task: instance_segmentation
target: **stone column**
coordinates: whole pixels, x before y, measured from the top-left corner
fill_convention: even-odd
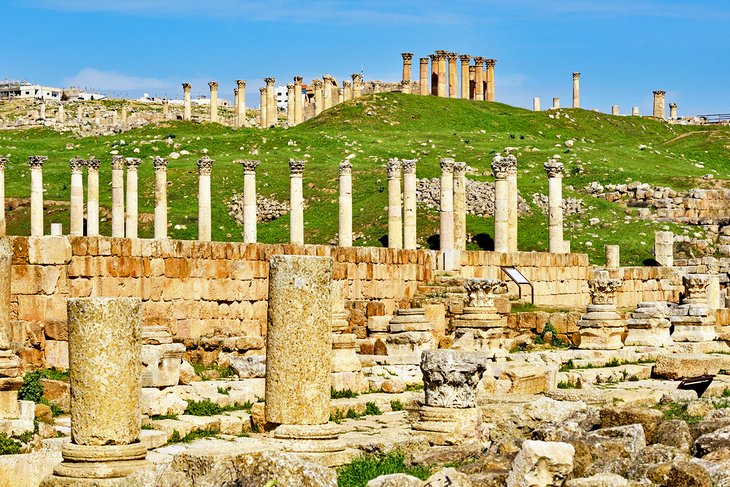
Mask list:
[[[640,114],[639,107],[632,107],[632,113],[631,111],[632,116],[640,116]]]
[[[237,92],[235,112],[234,116],[235,126],[239,128],[246,126],[246,99],[245,95],[246,81],[238,79],[240,80],[236,80],[237,88]]]
[[[538,97],[534,97],[533,100],[533,111],[541,111],[540,98]]]
[[[124,127],[128,126],[127,125],[127,108],[126,106],[122,106],[121,109],[121,125]]]
[[[338,246],[343,247],[351,247],[353,242],[352,227],[352,165],[349,160],[345,160],[339,163],[339,203],[338,224]]]
[[[619,111],[619,106],[617,105],[612,105],[611,114],[615,116],[617,116],[620,114]]]
[[[400,86],[401,84],[401,92],[405,94],[411,94],[411,82],[409,81],[401,81]]]
[[[266,123],[267,127],[275,126],[277,122],[278,109],[276,101],[275,90],[275,78],[271,77],[268,77],[263,80],[266,82]]]
[[[487,89],[485,99],[491,102],[495,101],[495,85],[494,68],[496,64],[496,59],[486,59],[486,66],[487,70],[486,81]]]
[[[210,110],[209,121],[213,123],[218,123],[218,82],[213,81],[208,83],[210,90]]]
[[[448,63],[448,72],[449,80],[448,78],[449,98],[458,98],[457,70],[457,64],[456,66],[457,57],[457,53],[447,53]]]
[[[665,119],[665,91],[653,91],[654,98],[653,105],[653,117],[661,119]]]
[[[447,52],[443,50],[436,51],[438,63],[438,96],[443,97],[447,97]]]
[[[257,160],[239,160],[238,162],[242,164],[244,172],[243,205],[243,239],[244,243],[257,243],[257,202],[256,179],[256,169],[260,162]]]
[[[460,55],[459,58],[461,62],[461,99],[469,99],[469,64],[472,56],[466,55]]]
[[[43,185],[42,167],[44,162],[49,158],[46,156],[29,156],[30,175],[31,185],[30,218],[31,236],[42,236],[44,232]]]
[[[551,159],[544,164],[548,179],[548,204],[549,238],[549,252],[554,253],[565,253],[563,230],[563,205],[562,190],[563,164],[556,159]]]
[[[476,66],[471,65],[473,66],[469,66],[469,100],[475,100],[475,96],[476,84],[475,80],[476,78]]]
[[[209,156],[204,156],[197,161],[199,181],[198,202],[198,241],[211,241],[211,174],[214,161]]]
[[[346,101],[352,99],[353,96],[352,91],[352,83],[349,81],[343,81],[343,85],[344,99]]]
[[[517,174],[517,161],[515,155],[508,155],[506,159],[510,162],[508,173],[508,181],[509,185],[508,194],[508,226],[509,252],[518,252],[518,197]]]
[[[435,54],[429,55],[431,63],[431,83],[430,92],[431,96],[438,96],[439,67],[438,56]]]
[[[413,53],[401,53],[403,61],[402,81],[411,81],[411,73]]]
[[[294,76],[294,123],[297,125],[303,122],[303,114],[302,91],[302,76]]]
[[[84,211],[83,182],[83,168],[86,162],[81,158],[75,157],[70,160],[71,179],[70,190],[70,217],[69,234],[72,236],[83,236]]]
[[[417,249],[417,184],[416,169],[417,159],[402,160],[403,166],[403,231],[404,239],[403,243],[405,249]]]
[[[621,319],[621,315],[616,312],[615,298],[616,292],[623,284],[622,279],[611,279],[607,270],[596,270],[593,278],[588,283],[591,296],[591,304],[587,306],[587,311],[577,323],[580,334],[580,349],[601,350],[616,350],[623,347],[622,335],[626,327],[625,322]]]
[[[5,169],[6,165],[9,159],[0,155],[0,236],[6,236],[6,227],[5,204]]]
[[[581,72],[572,72],[573,80],[573,108],[580,108],[580,78]]]
[[[345,82],[343,82],[343,88],[335,90],[337,91],[337,103],[339,104],[344,102],[345,101],[344,94],[344,88]],[[408,85],[410,89],[410,81],[408,84]]]
[[[13,254],[12,243],[6,238],[0,238],[0,245],[0,412],[4,418],[8,418],[7,410],[10,409],[17,413],[17,395],[20,385],[20,381],[7,381],[1,378],[8,377],[16,377],[20,372],[20,361],[11,348],[12,327],[10,319],[11,303],[11,266]]]
[[[428,89],[428,69],[429,57],[423,57],[419,59],[419,81],[420,95],[425,96],[429,94]]]
[[[710,342],[718,339],[715,329],[716,322],[714,314],[709,310],[713,307],[708,306],[707,291],[710,284],[710,276],[706,274],[687,274],[682,276],[684,291],[679,306],[674,311],[671,320],[674,329],[671,335],[672,340],[676,342]]]
[[[508,173],[511,165],[507,158],[497,155],[493,158],[492,165],[492,171],[495,178],[494,224],[494,248],[495,252],[505,253],[509,251],[508,223],[508,196],[509,190]]]
[[[168,120],[169,118],[169,100],[165,99],[163,99],[162,104],[162,116],[163,120]]]
[[[454,173],[454,160],[451,158],[440,158],[440,168],[441,172],[440,179],[440,243],[439,250],[444,251],[452,250],[455,248],[454,233]]]
[[[560,99],[557,97],[553,97],[553,101],[552,108],[555,109],[560,109]]]
[[[605,248],[606,263],[606,267],[610,269],[616,269],[620,267],[620,245],[606,245]]]
[[[130,157],[125,159],[127,171],[126,188],[126,203],[127,207],[126,211],[125,228],[125,237],[134,239],[138,237],[138,174],[137,169],[142,160]]]
[[[707,289],[707,300],[710,311],[713,315],[718,308],[725,307],[720,305],[720,295],[721,291],[720,284],[720,278],[718,260],[714,257],[708,257],[702,260],[706,262],[707,273],[709,278],[709,283]]]
[[[154,239],[167,239],[167,170],[168,162],[165,158],[159,157],[154,157],[153,162],[155,175],[154,192]]]
[[[315,109],[314,111],[316,117],[323,111],[324,107],[322,81],[318,79],[314,79],[312,83],[314,90],[314,96]]]
[[[325,110],[329,109],[333,105],[332,96],[332,90],[333,82],[332,84],[333,78],[329,75],[324,75],[323,78],[323,109]]]
[[[671,103],[669,104],[670,112],[670,119],[675,120],[677,119],[677,104],[675,103]]]
[[[295,96],[294,93],[295,85],[292,83],[286,85],[287,87],[287,126],[295,126],[295,119],[294,100]]]
[[[655,234],[654,259],[661,265],[667,267],[673,267],[673,232],[669,231],[657,231]]]
[[[467,233],[466,228],[466,177],[465,179],[466,166],[466,162],[455,162],[453,166],[453,200],[454,222],[454,242],[456,250],[465,250]]]
[[[70,383],[73,393],[71,404],[71,442],[62,444],[62,453],[64,461],[55,468],[53,475],[44,481],[44,486],[76,485],[105,485],[145,467],[146,446],[140,442],[141,418],[140,398],[141,380],[141,303],[138,298],[70,298],[67,303]]]
[[[464,281],[464,289],[466,293],[466,301],[462,314],[452,320],[455,338],[454,347],[463,350],[486,352],[505,349],[505,335],[504,330],[507,324],[506,317],[500,315],[495,306],[494,300],[501,294],[505,294],[508,289],[505,282],[494,278],[479,279],[469,278]]]
[[[191,104],[191,83],[183,83],[182,86],[184,90],[184,101],[183,120],[187,121],[191,121],[191,111],[192,113]],[[123,118],[125,112],[123,110]]]
[[[388,159],[387,166],[388,194],[388,247],[398,249],[403,247],[402,231],[403,233],[402,208],[401,183],[401,171],[402,165],[399,159]]]
[[[46,116],[46,106],[45,102],[41,102],[39,108],[39,117],[41,120],[45,120]]]
[[[81,124],[83,120],[84,112],[83,108],[81,105],[77,105],[76,117],[78,124]]]
[[[259,88],[260,94],[260,99],[259,122],[259,127],[263,129],[268,127],[267,124],[267,87],[263,87]]]
[[[124,157],[116,155],[111,158],[112,173],[111,177],[112,189],[112,237],[118,237],[122,238],[125,236],[124,207]]]
[[[353,96],[354,98],[358,98],[362,96],[362,74],[356,73],[352,74]]]
[[[331,328],[331,283],[333,260],[329,257],[275,255],[270,258],[266,360],[266,395],[265,418],[267,423],[278,425],[323,425],[328,422],[330,414]]]
[[[99,235],[99,167],[101,163],[98,158],[93,157],[86,161],[86,212],[86,235],[90,236]]]
[[[57,122],[62,123],[66,122],[65,121],[65,109],[63,103],[61,103],[58,108],[56,115]]]
[[[484,96],[483,69],[485,58],[483,57],[474,57],[475,69],[475,75],[474,82],[475,80],[474,99],[482,102],[485,98]]]
[[[300,245],[304,243],[303,201],[303,173],[305,162],[304,160],[294,160],[290,159],[289,163],[290,171],[290,243]]]
[[[638,346],[665,347],[673,344],[670,334],[671,320],[670,322],[671,312],[666,303],[662,302],[640,302],[635,310],[627,321],[627,335],[624,342],[625,346]]]

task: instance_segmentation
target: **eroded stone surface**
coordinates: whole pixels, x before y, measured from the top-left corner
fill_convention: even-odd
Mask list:
[[[475,389],[487,367],[486,358],[483,354],[450,350],[431,350],[423,352],[421,364],[424,380],[426,405],[433,407],[456,408],[467,408],[475,406]]]

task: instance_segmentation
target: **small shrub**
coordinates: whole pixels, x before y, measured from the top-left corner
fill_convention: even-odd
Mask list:
[[[576,368],[575,363],[574,365],[573,359],[569,359],[566,363],[561,365],[559,369],[560,372],[567,372]]]
[[[577,384],[562,381],[558,383],[557,387],[560,389],[578,389],[578,388]]]
[[[349,407],[345,416],[348,419],[358,419],[360,416],[354,409],[350,408]]]
[[[406,391],[416,392],[423,391],[425,386],[421,383],[418,384],[410,384],[406,385]]]
[[[164,419],[178,420],[178,415],[174,414],[169,414],[167,415],[156,415],[150,416],[150,420],[166,420]]]
[[[331,389],[331,399],[352,398],[358,397],[359,394],[349,389],[345,390],[338,391],[334,389]]]
[[[147,424],[143,424],[141,427],[142,430],[154,430],[155,428],[151,425]]]
[[[21,453],[22,444],[21,442],[10,437],[5,433],[0,433],[0,455],[4,455],[17,454]]]
[[[334,412],[331,412],[329,421],[334,422],[334,423],[339,424],[344,420],[345,416],[341,409],[337,408]]]
[[[405,463],[404,455],[399,452],[394,452],[384,456],[377,456],[369,455],[358,457],[351,463],[343,466],[338,469],[338,487],[365,487],[369,481],[379,476],[398,473],[402,473],[414,476],[422,480],[427,479],[431,473],[429,468],[424,466],[412,466]]]
[[[169,438],[168,439],[167,444],[179,443],[183,440],[182,439],[179,432],[177,430],[173,430],[173,431]]]
[[[217,391],[220,394],[225,395],[229,395],[230,389],[230,387],[224,387],[218,386]]]
[[[382,412],[375,402],[366,402],[365,416],[366,415],[382,415]]]
[[[221,406],[213,402],[208,399],[204,399],[203,401],[196,401],[194,400],[188,401],[188,406],[186,407],[185,414],[197,416],[211,416],[220,414],[224,411]]]
[[[41,371],[32,371],[34,372],[29,372],[24,376],[23,381],[18,393],[18,399],[32,401],[38,403],[42,398],[44,391],[44,387],[41,381],[42,375]]]
[[[730,397],[730,389],[726,389],[728,388],[724,389],[722,394],[721,397],[726,398],[726,397]]]
[[[396,399],[390,401],[390,403],[392,411],[400,411],[404,410],[404,407],[400,400]]]

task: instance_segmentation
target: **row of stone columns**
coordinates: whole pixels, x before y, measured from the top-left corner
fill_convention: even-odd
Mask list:
[[[474,65],[470,66],[471,55],[459,55],[439,50],[428,57],[422,57],[419,61],[419,94],[453,98],[458,98],[487,101],[495,101],[495,87],[494,68],[497,60],[477,56],[473,57]],[[410,89],[413,53],[401,53],[403,61],[403,84]],[[430,90],[429,85],[428,72],[429,60],[431,61]],[[460,69],[457,69],[457,58],[461,61]],[[459,84],[457,73],[460,73],[461,81]]]

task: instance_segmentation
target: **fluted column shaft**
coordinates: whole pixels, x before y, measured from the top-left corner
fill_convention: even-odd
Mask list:
[[[563,231],[563,205],[562,190],[563,164],[553,159],[544,164],[548,179],[548,219],[549,253],[565,253],[565,249]]]
[[[461,99],[469,99],[469,64],[471,57],[468,55],[460,55],[461,67]]]
[[[303,179],[304,161],[289,160],[290,170],[290,243],[295,244],[304,244],[303,208]]]
[[[540,98],[538,97],[534,97],[533,100],[533,111],[541,111],[541,107]]]
[[[72,236],[83,236],[83,222],[84,218],[83,211],[84,204],[83,189],[83,174],[84,160],[80,158],[73,158],[70,162],[71,177],[70,194],[70,217],[69,234]]]
[[[244,80],[236,80],[237,86],[237,91],[235,113],[234,118],[236,127],[242,127],[246,126],[246,99],[245,95],[246,81]]]
[[[211,241],[211,174],[214,161],[209,156],[203,156],[198,162],[198,174],[199,178],[198,199],[198,240],[203,241]]]
[[[653,107],[653,117],[661,119],[665,119],[665,101],[664,99],[665,95],[665,91],[653,91],[654,98]]]
[[[454,219],[454,245],[457,250],[466,250],[466,180],[465,176],[466,168],[466,163],[462,162],[455,162],[453,166],[453,197]]]
[[[438,67],[438,97],[447,97],[447,55],[446,51],[437,51]]]
[[[512,156],[503,157],[497,154],[492,161],[492,171],[495,178],[494,224],[494,251],[504,253],[510,251],[509,232],[509,198],[510,188],[509,175],[512,170],[512,166],[516,166],[516,159]]]
[[[183,83],[184,95],[184,103],[183,120],[187,121],[191,120],[191,84],[187,83]],[[126,122],[125,117],[127,111],[123,110],[123,123]]]
[[[256,169],[259,164],[259,160],[243,160],[239,161],[243,166],[244,171],[243,210],[243,239],[244,243],[257,243],[257,201],[256,178]]]
[[[323,97],[322,80],[314,80],[312,84],[314,88],[314,96],[315,109],[314,111],[316,117],[323,111]]]
[[[138,238],[138,174],[137,170],[141,161],[137,158],[126,158],[125,162],[127,167],[126,190],[126,203],[127,207],[126,216],[125,236],[128,238]]]
[[[402,211],[401,188],[401,162],[397,159],[390,159],[387,164],[388,196],[388,247],[398,249],[403,248],[403,241],[402,236],[403,228]]]
[[[30,215],[31,223],[31,236],[42,236],[44,232],[43,195],[43,180],[42,169],[43,163],[47,160],[47,156],[29,156],[29,162],[30,168],[31,190]]]
[[[509,187],[508,202],[508,220],[509,228],[508,232],[509,244],[509,248],[510,252],[516,252],[518,249],[518,196],[517,173],[516,163],[511,169],[508,178]]]
[[[112,237],[124,237],[125,233],[124,186],[124,160],[122,156],[112,156],[112,177]]]
[[[303,111],[302,88],[302,77],[296,76],[294,79],[294,123],[298,125],[303,122]]]
[[[6,225],[5,202],[5,168],[8,161],[7,157],[0,157],[0,236],[6,236]],[[2,348],[2,341],[0,341],[0,348]],[[1,324],[1,317],[0,322]]]
[[[440,250],[451,250],[455,248],[454,235],[453,183],[453,172],[454,160],[450,158],[442,158],[440,161],[441,174],[440,179]]]
[[[325,110],[330,109],[333,103],[332,100],[332,85],[331,78],[327,76],[323,77],[323,109]]]
[[[153,162],[155,173],[154,196],[154,239],[167,239],[167,216],[168,211],[167,204],[167,160],[156,156]]]
[[[403,219],[404,249],[417,249],[417,187],[416,166],[417,160],[403,160]]]
[[[485,100],[491,102],[495,101],[495,74],[494,69],[496,64],[496,60],[492,59],[486,59],[486,93]]]
[[[218,82],[209,82],[210,94],[210,111],[209,120],[213,123],[218,122]]]
[[[259,124],[260,128],[267,128],[267,89],[268,88],[264,87],[259,89],[260,93],[260,101],[259,120]]]
[[[474,99],[482,102],[484,99],[484,68],[483,70],[484,62],[484,57],[474,57],[475,67],[475,75],[474,82],[475,80]]]
[[[426,57],[419,59],[419,83],[420,95],[424,96],[428,95],[428,65],[429,59]]]
[[[580,108],[580,72],[573,72],[573,108]]]
[[[265,78],[266,86],[266,124],[268,128],[277,124],[277,113],[278,111],[276,102],[275,91],[275,78]]]
[[[352,226],[352,164],[347,160],[340,162],[339,169],[339,184],[338,237],[338,245],[342,247],[351,247],[353,243]]]
[[[295,90],[295,85],[290,83],[291,84],[287,84],[287,125],[291,126],[295,126],[295,113],[294,104],[295,94],[294,88]]]
[[[449,75],[448,84],[448,93],[450,98],[458,98],[457,70],[457,55],[454,53],[448,53],[448,71]]]
[[[411,81],[411,70],[413,53],[402,53],[401,55],[403,60],[403,64],[402,81]]]

